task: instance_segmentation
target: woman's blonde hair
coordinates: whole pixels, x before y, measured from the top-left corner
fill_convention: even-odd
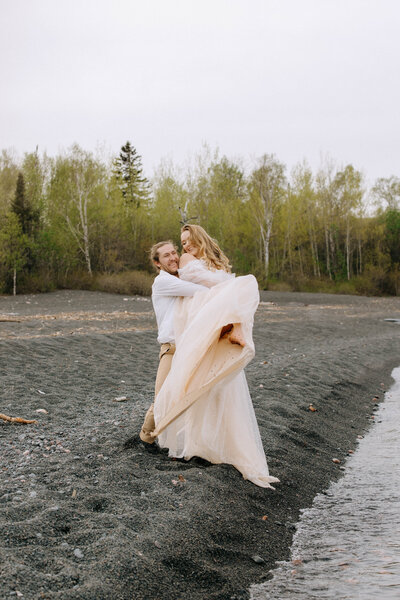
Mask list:
[[[207,233],[201,226],[193,224],[186,224],[181,228],[181,232],[188,231],[191,242],[199,251],[197,258],[202,258],[210,269],[223,270],[227,272],[231,272],[231,266],[228,259],[219,246],[216,240],[210,237]]]

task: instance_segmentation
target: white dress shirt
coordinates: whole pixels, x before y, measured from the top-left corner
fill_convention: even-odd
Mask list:
[[[161,269],[159,274],[154,280],[152,287],[152,302],[156,317],[158,329],[158,336],[157,340],[160,344],[167,343],[175,343],[174,326],[174,314],[175,304],[178,297],[187,296],[192,296],[198,291],[208,289],[202,285],[182,280],[177,276],[172,275]]]

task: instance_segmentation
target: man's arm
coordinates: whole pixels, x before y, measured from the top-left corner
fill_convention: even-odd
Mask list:
[[[161,296],[193,296],[196,292],[209,289],[205,286],[182,280],[175,276],[172,275],[168,277],[160,277],[153,286],[153,294]]]

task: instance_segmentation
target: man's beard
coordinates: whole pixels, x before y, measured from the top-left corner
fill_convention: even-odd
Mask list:
[[[173,267],[165,267],[164,270],[170,274],[175,275],[179,274],[178,273],[178,265],[177,265]]]

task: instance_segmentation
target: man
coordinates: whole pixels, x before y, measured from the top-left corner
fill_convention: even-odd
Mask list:
[[[197,291],[206,290],[204,286],[180,280],[178,275],[179,257],[175,245],[170,241],[163,241],[154,245],[151,250],[151,261],[159,273],[155,279],[152,288],[152,302],[156,317],[158,329],[158,336],[157,340],[161,345],[159,356],[160,360],[155,385],[155,398],[161,388],[170,370],[175,347],[174,324],[174,312],[176,300],[183,296],[193,296]],[[142,441],[151,444],[155,441],[150,434],[155,428],[153,409],[153,403],[148,410],[139,435]]]

